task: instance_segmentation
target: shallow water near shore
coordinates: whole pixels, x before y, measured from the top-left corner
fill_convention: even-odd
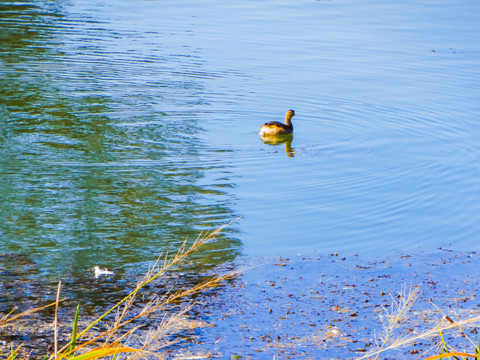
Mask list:
[[[379,358],[425,358],[440,352],[441,342],[438,329],[447,323],[446,316],[458,323],[477,317],[477,321],[459,326],[464,334],[456,328],[442,331],[443,340],[453,349],[463,349],[471,354],[478,339],[478,299],[479,253],[455,252],[443,249],[428,253],[396,253],[384,258],[366,260],[359,257],[344,257],[338,254],[331,254],[326,256],[279,258],[275,261],[256,259],[261,265],[249,270],[230,286],[220,289],[215,297],[206,297],[200,307],[203,319],[207,324],[192,331],[191,341],[182,348],[173,347],[168,355],[181,357],[184,353],[208,355],[212,358],[224,359],[237,355],[244,359],[356,359],[378,350],[393,317],[399,313],[403,300],[410,299],[386,344],[391,345],[400,340],[406,341],[403,346],[398,345],[382,353]]]
[[[439,353],[442,345],[439,335],[439,327],[447,325],[446,315],[459,326],[442,330],[442,337],[449,346],[472,353],[480,320],[478,298],[479,254],[474,252],[459,252],[442,249],[429,253],[394,253],[384,258],[366,259],[356,256],[347,257],[337,254],[269,259],[263,258],[248,259],[216,268],[221,273],[240,267],[246,270],[229,281],[194,296],[195,304],[189,312],[175,321],[175,330],[165,339],[176,339],[176,343],[161,350],[159,355],[167,359],[273,359],[358,359],[379,349],[391,319],[406,305],[394,330],[390,335],[387,345],[404,342],[382,353],[381,357],[424,358]],[[53,309],[0,330],[0,355],[7,339],[17,345],[24,341],[23,353],[41,357],[51,343]],[[63,345],[70,332],[75,300],[67,298],[60,308],[60,340]],[[157,281],[142,294],[161,293],[174,284],[180,287],[185,283],[185,274],[173,273]],[[84,328],[105,304],[99,302],[82,307],[80,328]],[[147,329],[162,320],[164,316],[153,316],[142,322],[145,330],[130,338],[129,345],[140,346]],[[97,280],[97,288],[105,294],[115,294],[118,290],[118,279],[105,277]],[[169,310],[173,313],[179,310],[179,306],[172,306]],[[195,282],[200,280],[189,274],[188,279]],[[94,332],[102,329],[101,324]],[[122,286],[133,285],[125,282]]]
[[[155,1],[103,3],[86,0],[60,3],[4,1],[0,3],[0,202],[0,239],[1,311],[8,311],[15,303],[50,301],[55,291],[38,296],[38,287],[54,289],[60,278],[67,284],[65,295],[102,308],[123,295],[125,283],[142,273],[162,253],[175,251],[186,238],[193,240],[198,234],[232,222],[215,241],[192,258],[185,271],[201,274],[213,268],[247,259],[335,254],[376,258],[399,252],[431,251],[439,247],[460,251],[478,251],[480,200],[480,145],[480,79],[479,4],[473,1],[413,1],[401,2],[308,1],[220,2],[168,4]],[[296,110],[292,143],[271,144],[262,142],[257,131],[266,121],[281,121],[289,108]],[[93,280],[94,265],[114,271],[111,288]],[[99,288],[106,288],[112,294],[106,300]]]

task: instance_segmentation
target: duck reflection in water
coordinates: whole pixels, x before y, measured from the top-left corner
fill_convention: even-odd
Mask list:
[[[294,157],[295,151],[292,147],[293,135],[294,134],[289,134],[285,135],[261,135],[261,140],[266,144],[276,146],[280,145],[284,143],[285,144],[285,148],[286,154],[290,157]]]

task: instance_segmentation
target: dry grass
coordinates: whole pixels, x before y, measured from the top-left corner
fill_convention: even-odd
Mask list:
[[[238,275],[240,271],[214,276],[208,280],[186,289],[177,291],[172,289],[164,296],[151,299],[148,303],[140,307],[136,305],[141,290],[154,280],[164,275],[176,265],[183,261],[205,244],[211,241],[223,228],[219,228],[213,232],[202,234],[188,247],[186,241],[174,256],[165,255],[158,260],[138,282],[134,290],[107,311],[99,316],[81,330],[77,331],[78,319],[78,307],[70,339],[66,346],[60,347],[58,343],[58,310],[62,303],[60,296],[62,283],[59,283],[56,302],[15,315],[14,310],[0,319],[0,328],[11,325],[21,318],[50,307],[55,306],[55,318],[53,335],[54,349],[52,353],[45,356],[45,360],[63,359],[82,360],[106,358],[135,360],[148,357],[162,359],[162,350],[175,342],[168,340],[168,336],[194,304],[190,303],[175,313],[164,311],[171,305],[182,299],[188,299],[194,294],[210,288]],[[411,314],[411,307],[420,297],[420,287],[404,287],[397,296],[392,297],[392,302],[389,308],[384,307],[384,317],[382,317],[383,332],[379,336],[376,348],[356,359],[378,359],[390,352],[394,352],[402,348],[411,348],[416,342],[427,339],[440,338],[431,349],[418,356],[411,356],[416,359],[431,360],[452,358],[459,359],[480,358],[478,353],[479,339],[472,340],[468,335],[468,328],[480,325],[480,315],[457,322],[437,308],[436,310],[442,314],[434,326],[418,334],[403,336],[398,336],[398,331]],[[158,318],[160,313],[170,313],[162,317],[159,325],[146,330],[137,325],[142,319],[148,319],[154,315]],[[446,343],[444,334],[453,333],[465,340],[467,351],[459,350],[458,346]],[[17,359],[20,353],[21,345],[9,353],[9,360]],[[99,331],[95,328],[101,323],[104,330]]]
[[[47,360],[60,359],[81,360],[107,358],[126,359],[130,360],[151,357],[162,359],[159,350],[173,343],[164,336],[172,330],[180,318],[194,305],[191,303],[178,312],[164,317],[160,325],[145,332],[144,328],[139,336],[141,344],[134,347],[128,345],[129,341],[139,328],[135,323],[138,320],[147,318],[165,311],[167,306],[180,300],[188,298],[193,294],[218,285],[226,280],[236,276],[242,271],[236,271],[213,277],[208,280],[184,290],[176,291],[172,290],[163,297],[151,299],[148,303],[139,309],[135,304],[141,289],[154,280],[162,276],[174,266],[184,260],[214,238],[225,227],[221,227],[211,232],[200,234],[190,247],[184,242],[176,254],[171,257],[167,255],[160,257],[137,284],[134,290],[107,311],[98,317],[82,330],[77,332],[78,318],[78,307],[73,327],[72,334],[67,345],[59,348],[58,339],[58,309],[61,304],[60,295],[61,283],[59,283],[56,302],[12,316],[14,310],[0,319],[0,328],[5,326],[14,324],[16,320],[51,306],[55,306],[54,337],[54,349],[53,353],[43,358]],[[106,324],[106,330],[94,335],[92,329],[99,323]],[[22,345],[12,350],[8,360],[16,359]],[[107,316],[116,312],[113,321],[107,322]]]
[[[419,341],[436,337],[441,338],[438,342],[423,354],[416,357],[416,359],[432,360],[452,358],[459,359],[474,358],[480,360],[479,348],[480,338],[474,341],[466,334],[465,327],[474,325],[478,327],[480,323],[480,316],[473,317],[462,321],[456,322],[430,302],[442,315],[442,318],[437,321],[434,327],[415,335],[400,337],[395,337],[395,330],[399,328],[413,303],[419,298],[419,287],[415,287],[406,292],[404,287],[395,299],[392,296],[392,306],[390,311],[384,308],[385,316],[385,320],[381,319],[384,330],[384,334],[379,337],[379,343],[377,343],[377,347],[366,354],[356,359],[378,359],[380,355],[389,351],[393,351],[410,346]],[[457,338],[460,337],[466,341],[466,346],[474,349],[470,352],[461,351],[446,343],[444,335],[448,331],[454,331]],[[428,353],[435,353],[435,355],[428,355]]]

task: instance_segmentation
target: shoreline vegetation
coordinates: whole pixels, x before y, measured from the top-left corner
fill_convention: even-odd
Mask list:
[[[239,277],[246,273],[244,269],[214,275],[196,285],[181,289],[171,289],[165,294],[146,299],[142,291],[153,281],[165,275],[221,232],[224,226],[211,232],[202,234],[188,247],[185,241],[176,254],[162,256],[139,281],[131,292],[108,310],[95,317],[81,318],[81,304],[77,305],[74,317],[69,319],[59,315],[63,302],[61,281],[56,290],[56,302],[18,313],[16,309],[0,317],[0,332],[5,335],[21,321],[48,308],[54,312],[54,322],[50,326],[48,346],[44,346],[32,356],[29,344],[9,342],[0,353],[2,357],[10,360],[35,358],[47,360],[62,359],[78,360],[97,359],[203,359],[212,358],[255,359],[251,352],[227,354],[215,351],[216,346],[208,341],[200,341],[198,347],[173,356],[167,349],[182,347],[180,338],[171,335],[180,329],[202,327],[199,322],[189,325],[185,315],[202,301],[201,294],[230,280],[237,282],[231,299],[219,294],[219,298],[211,298],[202,304],[216,302],[224,316],[216,320],[211,316],[209,320],[220,325],[212,332],[222,332],[221,322],[236,317],[232,307],[237,307],[236,314],[246,314],[255,319],[256,331],[240,316],[236,321],[241,330],[237,336],[253,345],[258,340],[264,344],[256,353],[263,358],[313,358],[301,349],[314,346],[325,351],[325,358],[381,359],[394,357],[430,360],[453,358],[458,359],[480,359],[479,349],[480,341],[479,331],[480,321],[478,305],[467,311],[461,311],[462,304],[475,302],[477,286],[475,275],[461,265],[474,266],[479,259],[475,253],[460,256],[456,264],[456,272],[452,270],[454,255],[448,260],[443,259],[444,275],[441,267],[429,269],[429,281],[413,270],[411,275],[404,269],[412,269],[408,256],[401,256],[402,266],[382,261],[366,266],[358,264],[358,259],[350,263],[336,254],[320,259],[280,259],[274,263],[260,265],[254,269],[264,268],[265,284],[251,283]],[[300,333],[287,335],[288,321],[293,322],[291,327],[295,332],[295,323],[306,322],[311,333],[302,337]],[[384,275],[389,272],[402,273],[421,284],[408,286],[399,284],[395,276]],[[309,282],[304,279],[318,268],[320,277]],[[289,284],[287,273],[300,275],[295,285]],[[392,281],[392,288],[379,291],[385,278]],[[471,296],[467,296],[469,289],[463,290],[461,285],[476,287]],[[440,307],[435,296],[440,293],[445,297]],[[142,321],[153,317],[160,320],[155,323]],[[219,343],[228,335],[216,334]],[[313,304],[327,309],[319,313]],[[32,318],[33,326],[44,319]],[[437,276],[444,277],[444,284],[437,280]],[[329,350],[342,347],[343,352]],[[264,295],[251,295],[256,291]],[[302,302],[307,310],[301,310]],[[345,273],[339,271],[343,266]],[[459,305],[455,310],[453,303]],[[229,304],[230,308],[221,308]],[[301,294],[295,293],[300,288]]]
[[[453,321],[449,316],[443,313],[443,317],[434,327],[427,331],[417,334],[401,337],[395,337],[395,331],[401,327],[402,323],[410,308],[417,299],[419,295],[419,286],[406,291],[404,288],[396,297],[392,297],[392,304],[390,310],[384,307],[384,318],[382,318],[384,333],[379,336],[379,341],[374,349],[370,350],[363,356],[357,357],[356,360],[371,359],[379,359],[382,354],[390,350],[395,350],[405,346],[412,346],[418,341],[439,336],[441,340],[429,349],[435,354],[427,357],[422,356],[418,357],[426,360],[430,360],[452,358],[471,358],[480,359],[479,348],[480,340],[479,336],[474,342],[464,331],[467,326],[480,323],[480,316],[458,322]],[[468,350],[459,350],[454,347],[449,345],[445,340],[443,334],[449,330],[454,330],[458,332],[458,336],[463,337],[471,348],[470,352],[465,352]],[[419,353],[411,349],[410,354],[415,355]]]
[[[61,293],[62,282],[58,284],[56,301],[52,303],[16,314],[14,309],[9,313],[0,318],[0,329],[12,326],[20,319],[50,307],[55,308],[55,319],[53,325],[53,352],[40,357],[45,360],[62,359],[78,360],[97,359],[139,359],[151,356],[162,359],[158,352],[163,348],[172,345],[175,341],[165,340],[170,331],[176,327],[178,322],[193,306],[192,302],[172,314],[162,316],[169,305],[179,302],[197,293],[216,286],[221,283],[238,275],[241,271],[234,271],[215,276],[197,285],[181,290],[172,289],[166,295],[150,299],[146,303],[143,299],[141,306],[135,306],[141,296],[141,290],[154,280],[163,276],[176,265],[186,259],[204,245],[210,242],[226,225],[211,232],[200,234],[190,247],[184,242],[176,254],[172,258],[168,254],[160,257],[157,261],[138,282],[134,290],[104,313],[93,320],[81,330],[79,326],[79,316],[80,304],[77,305],[75,316],[72,320],[71,337],[59,343],[58,332],[59,332],[58,309],[62,306]],[[141,319],[148,318],[155,314],[163,317],[158,326],[145,331],[143,324],[135,324]],[[25,344],[11,346],[11,352],[0,354],[10,360],[19,359],[29,355],[21,351]],[[133,335],[142,330],[142,337],[134,342],[140,342],[141,346],[132,346],[128,345]],[[98,331],[100,323],[109,320],[104,326],[105,330]]]

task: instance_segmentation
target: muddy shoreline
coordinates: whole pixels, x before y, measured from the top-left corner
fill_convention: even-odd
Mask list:
[[[392,301],[398,301],[399,292],[405,294],[418,287],[418,296],[401,320],[398,328],[392,333],[393,340],[419,335],[445,322],[444,314],[456,322],[480,315],[479,280],[480,276],[479,257],[477,253],[457,252],[440,249],[434,252],[418,252],[414,254],[397,253],[379,260],[365,260],[360,257],[344,257],[338,254],[322,256],[269,259],[258,259],[262,264],[248,271],[229,288],[225,288],[216,299],[207,298],[201,312],[205,321],[215,327],[199,329],[195,334],[198,344],[191,344],[185,347],[192,353],[209,353],[212,358],[229,358],[236,355],[246,359],[298,359],[335,359],[358,358],[375,349],[385,331],[386,311],[393,312]],[[424,354],[433,355],[434,347],[439,341],[439,335],[423,339],[384,354],[379,358],[399,358],[416,358]],[[449,345],[474,349],[457,331],[445,331],[442,336]],[[473,343],[478,343],[478,323],[462,329],[472,338]]]
[[[387,318],[385,310],[392,311],[399,293],[405,294],[418,287],[418,296],[405,315],[394,334],[394,338],[411,337],[426,331],[444,321],[444,314],[458,322],[479,315],[479,254],[472,252],[458,252],[441,249],[433,252],[418,252],[414,254],[392,254],[383,259],[367,260],[357,256],[345,257],[339,254],[286,258],[243,260],[216,270],[221,273],[237,268],[247,269],[234,279],[190,299],[195,304],[167,340],[180,340],[176,345],[162,349],[162,356],[173,359],[200,358],[214,358],[223,359],[238,356],[245,359],[292,359],[296,358],[315,359],[335,359],[358,358],[375,349],[381,340]],[[32,359],[52,347],[51,309],[24,319],[15,325],[1,329],[0,349],[2,356],[8,353],[12,345],[25,344],[22,357]],[[433,355],[432,347],[440,340],[436,337],[420,340],[395,350],[394,355],[402,354],[402,358],[415,358],[426,353]],[[65,338],[69,335],[75,300],[64,302],[61,318],[62,332]],[[464,347],[465,340],[458,332],[451,331],[443,334],[449,344]],[[185,273],[170,274],[163,282],[185,287]],[[98,284],[108,295],[108,286],[115,287],[115,278]],[[463,328],[464,332],[478,342],[475,326]],[[99,308],[88,308],[83,318],[86,323]],[[178,311],[186,302],[170,308],[172,312]],[[157,319],[151,319],[151,324],[145,324],[145,328],[156,323]],[[147,291],[155,291],[154,285]],[[131,344],[138,341],[132,337]],[[386,352],[383,358],[390,358]],[[155,286],[162,287],[158,282]]]

